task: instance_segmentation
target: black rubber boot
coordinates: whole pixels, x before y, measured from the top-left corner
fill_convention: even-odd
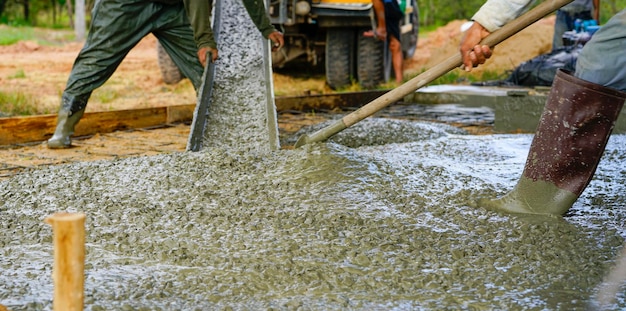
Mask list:
[[[626,98],[626,93],[582,80],[560,69],[556,75],[543,113],[531,146],[522,176],[513,190],[501,198],[494,200],[480,200],[479,205],[487,209],[509,213],[565,215],[587,186],[594,174],[612,130]]]
[[[64,94],[62,97],[62,102],[61,107],[58,113],[57,124],[54,134],[47,142],[48,148],[53,149],[71,148],[71,136],[74,132],[75,127],[84,113],[89,95],[78,97],[71,97]]]

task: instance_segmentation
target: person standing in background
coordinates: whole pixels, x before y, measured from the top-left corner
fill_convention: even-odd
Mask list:
[[[564,46],[563,40],[563,36],[566,31],[574,30],[575,26],[575,21],[578,19],[583,20],[595,20],[599,25],[599,19],[600,9],[599,4],[600,0],[574,0],[574,1],[556,11],[556,17],[554,30],[552,50],[556,50]]]
[[[400,39],[400,23],[404,15],[404,10],[398,2],[397,0],[373,0],[373,5],[377,23],[377,27],[375,30],[364,33],[365,36],[372,36],[380,40],[387,40],[389,51],[391,55],[393,71],[394,71],[396,84],[402,84],[403,80],[403,54]]]

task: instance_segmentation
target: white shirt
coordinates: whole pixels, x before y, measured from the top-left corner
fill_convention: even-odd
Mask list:
[[[492,32],[500,28],[507,23],[520,15],[529,8],[533,1],[534,0],[488,0],[471,19],[477,22],[490,32]]]

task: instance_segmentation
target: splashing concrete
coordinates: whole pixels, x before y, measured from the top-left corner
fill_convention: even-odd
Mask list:
[[[532,135],[503,135],[471,136],[447,125],[372,118],[363,121],[325,143],[308,145],[296,150],[270,150],[260,127],[264,127],[263,112],[251,106],[264,101],[241,90],[265,89],[262,83],[240,83],[253,72],[228,66],[236,76],[215,81],[223,100],[213,104],[209,115],[218,120],[207,134],[212,142],[203,151],[56,166],[24,172],[0,183],[0,302],[13,310],[51,310],[52,301],[52,230],[42,219],[58,211],[79,211],[87,214],[85,305],[87,310],[286,310],[459,309],[586,310],[626,236],[625,179],[626,136],[613,134],[594,179],[565,219],[503,216],[473,206],[478,197],[500,195],[513,187],[525,161]],[[257,64],[255,59],[223,52],[220,61],[236,64]],[[626,308],[624,291],[619,295],[614,309]],[[226,32],[221,38],[240,35]]]
[[[216,64],[216,76],[214,82],[212,101],[209,107],[206,125],[202,142],[202,147],[249,148],[271,150],[278,149],[278,126],[276,122],[275,108],[270,111],[267,106],[269,96],[273,98],[268,82],[266,77],[271,77],[271,59],[264,59],[264,45],[268,44],[249,17],[241,1],[231,0],[226,0],[219,4],[221,11],[218,38],[219,58]]]
[[[512,187],[524,161],[531,135],[469,136],[443,126],[412,122],[416,127],[434,133],[410,142],[347,147],[336,143],[316,144],[300,149],[269,152],[216,148],[200,152],[56,166],[21,174],[0,184],[1,239],[0,301],[15,310],[50,308],[51,300],[52,231],[42,223],[45,217],[57,211],[81,211],[87,213],[86,305],[89,310],[128,309],[145,310],[192,309],[305,309],[320,310],[355,309],[474,309],[585,309],[624,239],[626,178],[622,166],[626,152],[626,137],[613,135],[595,178],[566,219],[509,217],[471,207],[476,197],[495,195]],[[625,307],[623,292],[617,303]],[[352,131],[356,138],[364,134]]]

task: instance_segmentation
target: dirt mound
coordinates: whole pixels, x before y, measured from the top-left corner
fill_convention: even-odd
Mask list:
[[[550,51],[552,47],[552,40],[555,17],[550,16],[535,23],[497,46],[492,57],[484,65],[477,68],[472,71],[479,75],[486,71],[502,73],[514,69],[523,62]],[[467,20],[455,20],[440,28],[419,38],[416,52],[412,59],[405,61],[405,75],[413,76],[443,61],[454,54],[459,52],[459,45],[463,35],[460,30],[461,26]]]

